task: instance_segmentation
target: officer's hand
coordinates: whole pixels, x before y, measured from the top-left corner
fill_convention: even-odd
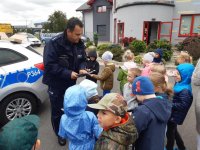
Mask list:
[[[77,77],[78,74],[77,73],[72,71],[71,75],[71,79],[75,79],[73,80],[77,79],[78,75]]]
[[[90,74],[90,77],[94,77],[94,74]]]
[[[79,70],[79,74],[87,74],[88,72],[86,70],[82,69],[83,70]]]

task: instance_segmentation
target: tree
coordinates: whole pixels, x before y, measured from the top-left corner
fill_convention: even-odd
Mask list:
[[[51,15],[49,16],[48,21],[48,22],[44,24],[43,28],[44,28],[47,33],[47,31],[50,32],[60,32],[64,31],[65,27],[66,27],[67,21],[65,13],[64,13],[61,11],[56,11]]]

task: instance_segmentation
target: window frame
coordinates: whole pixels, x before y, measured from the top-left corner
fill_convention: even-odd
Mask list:
[[[178,37],[187,37],[198,36],[199,38],[200,34],[199,32],[199,34],[193,33],[194,26],[195,16],[200,16],[200,14],[184,14],[180,16],[179,30]],[[183,18],[185,16],[191,16],[192,17],[191,20],[190,26],[190,30],[189,34],[181,34],[182,17]]]
[[[106,13],[107,11],[107,6],[106,5],[102,5],[101,6],[97,6],[97,13]],[[106,8],[105,12],[104,10],[103,12],[103,7],[105,6]],[[98,11],[100,7],[101,7],[101,9],[102,11]]]
[[[16,54],[17,55],[21,56],[23,58],[17,61],[11,61],[8,63],[1,64],[0,62],[0,67],[1,67],[5,66],[10,65],[21,62],[29,60],[28,59],[28,57],[20,53],[8,48],[0,48],[0,52],[1,50],[8,51],[9,51]]]
[[[107,34],[106,35],[107,31],[106,33],[107,26],[103,24],[99,25],[97,25],[97,34],[100,36],[106,36]],[[100,34],[99,31],[100,28],[98,27],[105,27],[105,33],[104,34]]]

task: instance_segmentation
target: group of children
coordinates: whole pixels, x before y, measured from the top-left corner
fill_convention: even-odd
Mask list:
[[[103,98],[100,99],[93,103],[90,102],[91,98],[99,94],[90,91],[96,91],[97,85],[92,87],[95,83],[89,80],[85,79],[78,85],[73,86],[66,90],[64,104],[64,109],[65,113],[61,119],[59,134],[60,136],[69,140],[69,149],[95,149],[99,150],[124,149],[130,149],[130,145],[133,144],[132,149],[139,150],[159,150],[163,149],[170,150],[174,150],[174,142],[176,141],[179,150],[184,150],[186,149],[183,141],[177,129],[177,125],[181,125],[183,122],[192,103],[191,78],[194,68],[194,66],[190,63],[191,57],[185,54],[185,52],[181,53],[177,59],[177,65],[175,76],[175,83],[173,88],[169,84],[165,66],[162,63],[162,49],[157,49],[155,54],[149,53],[145,54],[143,59],[144,69],[140,69],[134,61],[134,54],[128,49],[123,57],[125,61],[123,66],[120,66],[119,74],[117,78],[120,82],[120,93],[112,93],[111,90],[113,86],[113,73],[115,69],[115,65],[111,62],[113,54],[107,50],[102,56],[105,66],[100,74],[88,74],[89,78],[100,80],[103,93]],[[166,135],[167,140],[166,147],[164,140]],[[79,86],[84,82],[86,82],[82,85],[89,85],[84,87]],[[85,96],[89,93],[91,94],[89,97]],[[96,116],[93,114],[97,109]],[[90,109],[92,112],[84,111]]]
[[[92,73],[87,75],[85,79],[78,84],[71,87],[66,90],[64,98],[64,113],[60,121],[59,136],[68,140],[69,142],[69,150],[77,149],[84,150],[128,150],[131,146],[133,150],[163,150],[164,148],[167,150],[174,150],[174,142],[176,141],[179,150],[186,150],[183,140],[177,130],[177,126],[182,124],[192,103],[191,77],[195,67],[190,63],[191,57],[184,52],[177,57],[177,64],[175,76],[175,83],[173,88],[169,86],[168,79],[164,65],[162,63],[162,50],[158,49],[153,53],[148,53],[144,55],[143,60],[144,68],[140,69],[134,61],[134,54],[129,50],[126,51],[124,57],[124,65],[120,67],[119,73],[117,78],[120,82],[120,88],[121,94],[111,92],[114,80],[113,75],[115,70],[115,66],[112,62],[113,54],[107,50],[102,56],[105,66],[99,75],[99,63],[96,61],[97,57],[96,51],[94,49],[88,52],[89,59],[87,63],[87,68],[88,72],[94,71]],[[100,100],[97,90],[97,80],[100,80],[100,85],[103,91],[103,96]],[[164,140],[166,135],[167,139],[166,148]],[[0,144],[2,139],[0,133]]]

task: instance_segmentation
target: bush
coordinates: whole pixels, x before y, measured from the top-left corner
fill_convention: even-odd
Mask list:
[[[166,40],[155,40],[155,41],[149,44],[147,48],[147,52],[153,52],[155,49],[160,48],[163,50],[163,58],[166,62],[167,61],[171,60],[172,54],[173,56],[172,45]]]
[[[102,55],[105,51],[109,51],[113,53],[113,60],[120,61],[122,61],[122,56],[124,52],[122,49],[122,47],[118,44],[101,44],[103,45],[99,45],[97,48],[99,56],[101,57]]]
[[[87,48],[92,45],[93,45],[93,42],[89,40],[87,40],[86,45]]]
[[[141,65],[142,63],[142,56],[138,55],[136,57],[135,55],[134,62]]]
[[[192,56],[194,61],[198,60],[200,57],[200,37],[186,37],[188,38],[184,39],[182,43],[180,43],[178,44],[182,45],[182,49],[179,50],[187,51],[191,56]]]
[[[124,37],[122,40],[124,47],[128,47],[129,45],[129,38],[128,37]]]
[[[140,53],[145,52],[146,48],[146,43],[143,41],[139,40],[135,40],[132,42],[131,43],[129,46],[129,47],[134,54],[137,55]]]
[[[122,49],[122,47],[118,44],[113,44],[109,46],[109,50],[113,53],[113,60],[120,61],[122,61],[122,56],[124,52]]]
[[[102,44],[97,47],[97,48],[99,56],[101,57],[104,52],[107,51],[110,44]]]

